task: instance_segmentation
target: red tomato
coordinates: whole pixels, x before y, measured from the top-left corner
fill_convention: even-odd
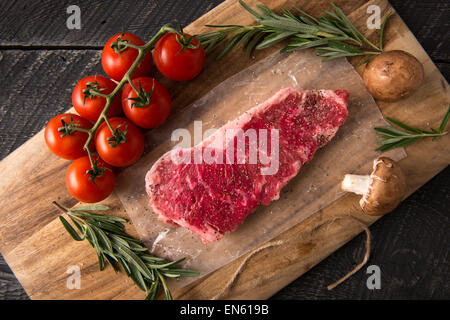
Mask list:
[[[205,53],[203,47],[200,45],[197,49],[186,48],[181,52],[182,46],[180,42],[181,36],[174,33],[168,33],[161,38],[156,44],[154,51],[154,57],[155,63],[159,71],[165,76],[173,80],[184,81],[192,79],[198,75],[203,68],[205,57]],[[197,46],[199,42],[197,38],[191,41],[192,46]],[[185,38],[190,38],[190,34],[185,34]]]
[[[128,120],[124,118],[113,118],[108,120],[114,130],[119,132],[125,139],[121,141],[118,145],[114,146],[111,145],[112,141],[108,141],[108,137],[112,139],[113,135],[110,129],[105,122],[100,126],[96,133],[95,139],[95,143],[99,156],[107,163],[113,166],[120,167],[129,166],[138,160],[142,154],[144,149],[144,137],[140,130]]]
[[[115,177],[111,167],[107,165],[97,156],[93,156],[93,161],[97,161],[97,167],[100,171],[100,175],[94,178],[94,182],[89,179],[93,176],[86,174],[88,170],[92,170],[91,164],[88,156],[84,156],[72,162],[66,173],[66,185],[69,192],[73,197],[80,201],[88,203],[93,203],[101,201],[108,197],[112,192],[114,188]]]
[[[143,128],[154,128],[162,124],[167,118],[170,112],[171,106],[171,98],[164,86],[154,79],[149,77],[141,77],[132,80],[134,86],[139,90],[142,88],[149,97],[148,98],[150,102],[144,105],[134,104],[136,100],[131,100],[138,98],[138,93],[133,89],[129,83],[125,85],[122,94],[122,104],[124,112],[128,119],[132,121],[136,125]]]
[[[72,93],[72,103],[76,111],[83,117],[93,122],[97,120],[103,110],[106,103],[106,99],[98,96],[86,96],[83,92],[87,87],[88,82],[92,86],[97,87],[100,93],[105,94],[110,94],[115,89],[116,85],[113,81],[105,77],[96,75],[98,76],[89,76],[80,80],[75,87]],[[121,111],[121,104],[119,99],[115,98],[111,103],[109,110],[107,114],[110,117],[115,117],[120,115]]]
[[[131,44],[141,46],[145,45],[145,42],[135,35],[130,33],[119,33],[110,38],[104,47],[102,54],[102,65],[105,72],[113,79],[120,81],[136,59],[138,55],[138,50],[134,48],[129,47],[119,53],[116,52],[114,48],[111,48],[112,43],[116,41],[120,35],[121,40],[126,40]],[[141,61],[139,65],[133,73],[132,78],[148,75],[150,74],[152,67],[152,54],[150,50]]]
[[[44,134],[45,141],[51,152],[60,157],[65,159],[72,160],[76,159],[87,154],[87,153],[83,148],[85,143],[88,138],[88,133],[71,129],[71,127],[77,127],[89,130],[92,126],[90,122],[83,118],[74,114],[67,113],[58,115],[49,121],[45,129]],[[58,131],[59,128],[63,128],[62,121],[67,124],[71,124],[67,127],[68,131]]]

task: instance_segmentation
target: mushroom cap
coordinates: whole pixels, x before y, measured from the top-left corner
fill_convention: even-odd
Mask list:
[[[383,215],[395,209],[403,199],[406,189],[405,176],[399,165],[392,159],[385,157],[380,157],[374,160],[373,171],[370,176],[371,180],[369,190],[361,200],[361,206],[367,215]]]
[[[401,99],[410,95],[420,87],[424,79],[424,72],[423,65],[412,55],[406,52],[399,50],[386,51],[376,56],[367,64],[363,74],[363,81],[369,92],[377,99],[385,101],[396,101]]]

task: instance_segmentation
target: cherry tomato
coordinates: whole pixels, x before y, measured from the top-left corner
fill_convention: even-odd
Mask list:
[[[205,53],[203,48],[200,44],[196,49],[186,47],[183,51],[181,42],[182,37],[180,35],[173,33],[168,33],[161,38],[156,44],[154,51],[154,57],[155,63],[159,71],[165,76],[173,80],[180,81],[184,81],[192,79],[198,75],[203,68],[205,57]],[[191,41],[191,46],[197,46],[199,43],[198,39],[195,39]],[[184,35],[188,40],[191,36],[187,34]]]
[[[95,146],[100,157],[107,163],[113,166],[120,167],[129,166],[138,160],[142,154],[144,149],[144,137],[140,130],[127,119],[125,118],[111,118],[109,122],[114,131],[120,133],[117,135],[113,135],[110,128],[105,122],[101,124],[96,133],[95,140]],[[107,140],[112,137],[115,141]]]
[[[87,86],[97,89],[101,94],[109,94],[115,89],[116,85],[113,81],[105,77],[97,75],[98,76],[89,76],[80,80],[75,87],[72,93],[72,104],[79,115],[93,122],[97,120],[103,110],[106,103],[106,99],[102,97],[85,95],[82,91],[87,89]],[[112,117],[120,116],[121,111],[121,106],[120,99],[116,98],[111,103],[107,116]]]
[[[97,168],[100,176],[96,176],[91,182],[92,176],[89,172],[92,168],[88,155],[83,157],[76,159],[69,167],[66,173],[66,185],[69,192],[73,197],[80,201],[88,203],[93,203],[101,201],[108,197],[114,189],[115,177],[111,167],[106,164],[97,156],[93,156],[93,161],[96,161]]]
[[[139,95],[131,86],[128,82],[125,86],[122,93],[122,102],[123,110],[127,118],[136,125],[143,128],[154,128],[162,124],[167,118],[171,109],[171,99],[169,94],[162,84],[161,84],[153,78],[147,77],[141,77],[132,80],[134,87],[139,90],[144,89],[142,95],[147,97],[147,99],[144,97],[142,101],[132,99],[138,99]],[[150,101],[149,104],[145,102]]]
[[[57,116],[50,120],[45,129],[44,134],[45,141],[51,152],[60,157],[65,159],[72,160],[76,159],[87,154],[87,153],[83,148],[85,143],[88,138],[88,133],[74,130],[73,128],[77,127],[88,130],[92,127],[91,123],[87,120],[75,114],[65,113]],[[59,132],[58,128],[67,128],[64,130]],[[63,126],[62,121],[67,125]]]
[[[130,33],[119,33],[110,38],[104,47],[102,54],[102,65],[105,72],[113,79],[120,81],[138,56],[138,50],[134,48],[129,47],[117,53],[115,48],[111,47],[112,43],[117,41],[120,36],[120,40],[126,40],[131,44],[141,46],[145,45],[145,42],[135,35]],[[132,78],[149,75],[152,69],[152,54],[150,50],[144,57],[134,72]]]

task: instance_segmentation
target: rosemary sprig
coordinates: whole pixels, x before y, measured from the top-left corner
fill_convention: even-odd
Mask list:
[[[288,43],[281,51],[291,51],[309,48],[316,48],[318,55],[327,60],[343,57],[371,55],[376,55],[382,53],[382,43],[377,46],[370,41],[356,28],[339,7],[332,3],[331,4],[334,11],[323,10],[326,15],[317,19],[295,7],[297,14],[287,9],[281,9],[281,15],[264,6],[256,5],[257,10],[253,10],[241,0],[239,0],[242,7],[252,15],[257,24],[253,26],[231,25],[208,25],[206,26],[221,29],[214,32],[196,35],[207,52],[218,44],[226,40],[223,50],[218,54],[217,59],[221,58],[233,49],[240,47],[247,52],[247,57],[255,50],[263,49],[274,45],[288,38]],[[387,20],[393,13],[389,13],[384,20],[380,32],[380,41],[382,41],[384,29]]]
[[[119,217],[103,215],[90,212],[91,211],[105,211],[109,209],[106,205],[90,205],[69,209],[62,206],[54,201],[53,204],[68,215],[77,230],[61,215],[59,218],[65,228],[75,241],[80,241],[87,240],[96,251],[98,258],[99,267],[100,271],[104,270],[106,264],[110,264],[115,272],[119,272],[119,266],[121,266],[126,275],[131,278],[140,289],[146,292],[146,299],[154,299],[162,286],[166,299],[172,299],[170,291],[166,284],[166,278],[179,278],[183,276],[196,276],[200,274],[196,271],[177,268],[177,265],[184,260],[184,258],[174,261],[170,261],[147,254],[148,250],[141,241],[134,238],[124,232],[124,224],[127,220]]]
[[[428,131],[411,127],[397,120],[388,117],[386,118],[389,122],[404,130],[401,130],[392,126],[377,127],[373,128],[382,139],[377,143],[381,146],[376,149],[376,151],[386,151],[392,149],[409,145],[422,139],[427,137],[431,137],[433,141],[438,137],[445,135],[448,131],[444,131],[450,118],[450,105],[446,113],[442,119],[438,130],[432,128]]]

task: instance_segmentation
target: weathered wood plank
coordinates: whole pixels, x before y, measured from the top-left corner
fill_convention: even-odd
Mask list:
[[[49,118],[53,115],[67,109],[67,103],[70,103],[70,92],[77,79],[85,75],[92,73],[92,70],[99,67],[97,62],[92,62],[91,68],[83,69],[87,59],[89,64],[89,58],[79,58],[87,53],[78,53],[79,63],[74,70],[74,76],[67,77],[68,71],[60,72],[62,68],[69,67],[76,62],[70,60],[66,66],[57,62],[57,58],[50,53],[46,53],[48,57],[28,51],[26,53],[19,51],[15,52],[11,51],[6,51],[4,60],[0,64],[2,74],[7,76],[1,80],[6,79],[1,85],[8,90],[2,91],[2,101],[8,101],[8,105],[19,106],[23,106],[23,109],[19,111],[12,107],[0,109],[0,112],[9,111],[11,118],[4,122],[9,125],[15,121],[19,122],[18,127],[12,131],[11,137],[15,137],[18,133],[27,134],[29,127],[34,127],[38,131]],[[404,210],[416,216],[420,215],[415,208],[418,207],[425,211],[431,208],[427,205],[422,208],[413,203],[409,210],[403,209],[404,205],[397,210],[391,215],[402,219],[399,227],[395,221],[388,224],[382,228],[383,232],[380,238],[387,239],[399,239],[393,244],[383,242],[381,246],[381,252],[389,252],[388,248],[395,248],[395,250],[401,250],[405,248],[411,250],[418,250],[415,240],[408,235],[423,234],[422,227],[424,223],[421,219],[416,226],[414,218],[413,227],[409,218],[401,218],[405,215],[399,214],[399,210]],[[354,256],[349,257],[348,254],[341,257],[335,254],[331,256],[332,264],[328,266],[328,270],[333,270],[333,273],[327,278],[327,282],[331,282],[347,271],[358,258],[356,255],[361,254],[358,241],[362,240],[360,238],[353,242],[355,247],[350,246],[349,252]],[[365,291],[364,285],[365,279],[364,274],[360,274],[360,278],[355,278],[355,282],[351,282],[350,287],[341,291],[336,291],[336,297],[354,297],[353,293],[356,292],[364,297]],[[442,270],[448,274],[448,270],[442,267],[442,263],[448,265],[448,255],[439,255],[439,248],[436,258],[433,262],[432,266],[427,265],[436,269]],[[404,282],[398,288],[399,297],[404,297],[409,295],[416,287],[410,285]],[[388,270],[393,270],[393,272],[403,271],[405,257],[400,255],[397,261],[399,265],[395,263],[390,264]],[[440,292],[448,293],[448,287],[439,288],[436,291],[436,285],[431,285],[437,281],[435,277],[426,284],[431,286],[423,289],[433,292],[437,292],[438,297]],[[51,73],[54,78],[48,79],[44,76],[46,68],[39,65],[47,66],[44,61],[47,59],[52,59],[56,69],[50,69]],[[449,201],[445,196],[448,191],[434,204],[432,211],[438,211],[445,206],[442,201]],[[20,68],[31,71],[21,80],[14,76],[14,71],[20,74]],[[419,254],[422,257],[430,257],[425,253],[430,251],[429,243],[425,241],[426,245],[423,246]],[[42,78],[48,80],[53,84],[54,88],[50,89],[44,86],[40,86],[40,81]],[[63,56],[58,59],[71,59],[72,52],[64,50],[58,53]],[[429,237],[430,241],[436,241],[437,238],[442,239],[440,233],[429,232]],[[5,146],[9,147],[10,142],[13,146],[8,152],[20,145],[20,140],[14,141],[9,139]],[[41,110],[45,110],[41,120],[36,121],[35,117]],[[437,214],[442,226],[448,225],[448,219],[440,220],[441,214]],[[440,230],[434,221],[430,225],[429,230]],[[323,290],[324,283],[319,282],[315,288],[320,288],[316,290]],[[382,222],[389,217],[387,217],[374,224],[374,230]],[[22,58],[15,62],[11,57],[16,55]],[[391,261],[392,252],[387,254],[386,261]],[[391,297],[388,287],[386,291],[382,290],[386,296]],[[437,196],[442,194],[433,189],[431,193]],[[442,248],[448,248],[448,243],[442,241]],[[3,129],[7,126],[0,128],[0,133],[9,132]],[[398,282],[405,278],[398,277],[393,279]],[[400,230],[409,230],[406,236]],[[421,199],[426,199],[426,203],[431,196],[429,195]],[[316,295],[314,297],[321,298],[321,295],[315,291]],[[34,113],[30,116],[27,108]],[[30,77],[35,77],[32,81],[26,79]],[[360,288],[362,285],[363,289],[352,291],[356,288]],[[418,259],[422,264],[425,263],[423,259]],[[442,182],[437,185],[438,188],[442,186]],[[3,115],[0,119],[0,127],[3,118]],[[334,258],[341,262],[336,263]],[[378,239],[377,233],[373,235]],[[448,181],[448,172],[447,177],[444,181]],[[386,237],[382,236],[386,231]],[[304,294],[308,297],[308,291]],[[377,257],[375,252],[374,260]],[[45,106],[40,108],[38,105]],[[47,99],[48,96],[53,99]],[[14,112],[20,112],[15,115]],[[26,92],[21,96],[20,94]],[[425,259],[428,263],[430,261]],[[338,266],[334,271],[336,265]],[[427,281],[427,279],[422,280]]]
[[[28,296],[22,286],[15,277],[15,276],[10,269],[0,254],[0,300],[24,300],[29,299]]]
[[[71,97],[72,91],[78,80],[85,76],[102,72],[100,62],[101,52],[96,50],[72,51],[61,50],[47,51],[31,51],[9,50],[3,52],[3,59],[0,63],[1,84],[0,99],[0,137],[2,145],[0,152],[0,160],[6,156],[42,129],[50,118],[71,108]]]
[[[32,1],[21,0],[23,1],[1,1],[0,6],[0,45],[41,45],[49,46],[53,45],[78,46],[95,46],[102,47],[109,37],[123,30],[136,33],[144,39],[149,39],[159,27],[176,19],[183,25],[187,25],[222,2],[221,0],[183,1],[172,0],[164,1],[160,0],[144,1],[94,1],[84,0],[74,3],[70,1],[48,1],[44,0]],[[69,6],[74,4],[78,5],[81,13],[81,29],[67,29],[66,22],[69,15],[66,11]]]
[[[427,1],[414,1],[394,0],[390,2],[416,37],[432,59],[438,61],[443,61],[450,62],[450,2],[437,0]]]
[[[450,246],[450,239],[446,233],[450,226],[450,219],[447,212],[443,209],[450,205],[450,187],[448,183],[450,179],[450,168],[448,167],[403,202],[396,210],[379,220],[371,226],[372,240],[372,246],[371,257],[368,265],[379,265],[381,272],[381,290],[369,290],[365,285],[368,275],[363,271],[359,272],[330,292],[325,287],[338,279],[362,260],[364,253],[364,234],[360,235],[342,247],[312,269],[275,294],[271,299],[346,299],[351,298],[370,299],[447,299],[450,293],[450,284],[444,280],[450,272],[450,258],[448,250]]]
[[[133,32],[145,39],[149,39],[161,25],[177,19],[184,27],[223,1],[219,0],[188,1],[176,0],[161,1],[156,0],[139,2],[133,1],[115,1],[106,3],[98,0],[92,1],[85,0],[76,2],[81,11],[81,30],[69,30],[66,26],[66,21],[69,16],[66,12],[68,6],[74,4],[69,1],[32,1],[20,0],[15,2],[5,1],[0,2],[0,46],[57,46],[80,47],[86,46],[101,48],[111,35],[123,30]],[[392,0],[392,5],[398,11],[412,31],[420,40],[425,49],[433,60],[450,61],[449,38],[450,29],[449,20],[450,3],[444,0],[414,1]]]

